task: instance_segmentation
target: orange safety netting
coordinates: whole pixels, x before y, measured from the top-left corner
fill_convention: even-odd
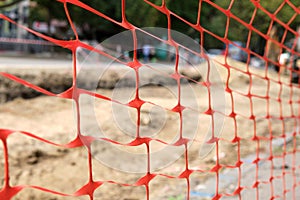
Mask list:
[[[66,15],[76,38],[72,40],[58,40],[45,35],[18,24],[7,16],[0,14],[0,18],[20,27],[25,30],[49,42],[72,51],[73,67],[73,86],[61,94],[55,94],[8,73],[0,72],[1,76],[33,89],[45,95],[68,99],[72,99],[76,105],[77,117],[77,137],[73,140],[66,144],[58,144],[37,136],[33,133],[11,129],[0,129],[0,138],[3,144],[4,156],[4,183],[0,192],[0,199],[11,199],[25,188],[31,188],[60,196],[70,196],[74,197],[87,196],[93,200],[95,190],[101,189],[102,184],[115,184],[121,187],[135,186],[145,188],[146,199],[150,198],[151,191],[148,185],[159,176],[170,179],[180,179],[186,181],[186,199],[191,199],[190,177],[195,173],[214,173],[215,190],[210,198],[214,200],[232,196],[242,200],[244,191],[250,188],[254,189],[256,193],[252,198],[259,199],[260,187],[263,184],[269,185],[270,199],[286,199],[288,193],[292,193],[292,198],[296,199],[300,184],[298,176],[300,168],[296,161],[300,150],[298,146],[300,111],[300,99],[298,95],[300,85],[281,81],[280,75],[271,77],[268,72],[269,68],[265,67],[265,74],[253,74],[250,69],[250,58],[255,57],[278,66],[282,66],[277,62],[258,54],[250,49],[251,38],[253,34],[257,34],[263,38],[272,42],[279,46],[281,51],[285,50],[295,57],[300,56],[296,49],[296,39],[291,48],[284,44],[287,34],[292,34],[295,38],[300,37],[299,33],[290,26],[295,18],[300,14],[300,8],[295,5],[288,0],[283,1],[275,12],[271,13],[262,6],[259,1],[250,0],[254,7],[253,15],[249,22],[244,21],[230,11],[235,1],[233,0],[226,10],[210,0],[199,0],[197,23],[191,23],[170,10],[163,0],[161,5],[156,5],[147,0],[143,1],[167,17],[168,38],[160,40],[176,49],[176,55],[173,74],[169,77],[176,81],[178,89],[178,104],[170,111],[177,114],[181,120],[179,136],[177,141],[170,143],[151,137],[144,137],[140,135],[141,117],[141,107],[146,103],[155,104],[142,99],[139,94],[139,83],[140,75],[143,64],[137,57],[137,39],[136,32],[141,29],[132,24],[126,19],[125,8],[126,0],[122,0],[122,21],[118,21],[77,0],[59,0],[58,2],[64,5]],[[201,47],[204,43],[204,38],[208,35],[225,44],[225,62],[220,64],[227,74],[224,91],[229,98],[231,104],[229,113],[216,111],[209,100],[209,105],[206,111],[202,113],[211,117],[212,133],[206,143],[215,145],[214,153],[216,158],[214,164],[210,169],[192,168],[189,164],[189,143],[194,141],[184,136],[182,124],[184,110],[189,109],[181,100],[181,79],[186,78],[178,69],[180,59],[178,49],[179,45],[172,37],[171,30],[173,18],[181,21],[199,32]],[[131,100],[122,105],[135,109],[137,115],[135,139],[128,143],[122,143],[109,139],[83,135],[80,130],[80,106],[79,101],[81,94],[90,95],[103,100],[118,103],[113,99],[102,94],[79,88],[77,84],[77,56],[76,52],[79,47],[102,55],[131,69],[135,72],[135,95]],[[75,188],[73,194],[67,194],[34,185],[11,185],[7,140],[11,134],[22,134],[45,143],[59,147],[70,148],[87,147],[89,170],[89,181],[79,189]],[[147,173],[142,175],[133,183],[120,183],[114,180],[95,180],[93,173],[91,144],[96,140],[100,140],[123,146],[138,146],[145,147],[147,155]],[[131,31],[135,48],[132,59],[128,62],[115,57],[80,40],[68,10],[69,3],[79,7],[123,28]],[[185,169],[177,176],[170,175],[151,171],[151,151],[150,144],[154,141],[166,145],[184,148]],[[245,163],[241,156],[242,141],[247,139],[243,137],[243,132],[238,130],[238,118],[248,120],[253,126],[251,141],[256,144],[256,153],[251,162],[255,169],[255,181],[246,183],[241,181],[244,174],[242,168]],[[227,19],[225,26],[225,35],[222,37],[202,26],[200,18],[203,2],[226,15]],[[231,140],[226,139],[214,133],[215,112],[233,120],[233,130]],[[248,29],[248,35],[245,47],[238,46],[227,37],[232,19],[236,21]],[[237,169],[236,185],[232,193],[227,193],[219,188],[221,176],[224,169]],[[234,165],[225,165],[220,163],[221,158],[219,147],[221,141],[234,144],[237,157]],[[230,45],[236,46],[247,54],[245,71],[227,62]],[[266,116],[260,117],[256,116],[253,107],[253,99],[264,99],[268,107],[271,101],[276,101],[279,106],[276,117],[267,107]],[[230,83],[230,77],[234,70],[238,72],[249,79],[249,86],[245,93],[235,90]],[[262,12],[269,17],[271,22],[267,33],[263,33],[252,25],[254,19],[258,11]],[[245,98],[249,101],[249,115],[237,112],[235,107],[236,95]],[[290,6],[294,13],[288,23],[284,23],[275,15],[285,6]],[[269,35],[275,22],[280,24],[285,30],[281,41],[273,40]],[[253,92],[252,86],[257,78],[266,82],[266,94],[262,95]],[[261,180],[259,175],[261,161],[270,162],[269,177],[267,181]],[[257,131],[257,123],[262,118],[268,121],[269,135],[261,136]],[[210,68],[206,78],[200,82],[192,81],[200,86],[205,86],[210,97],[212,84],[210,80]],[[278,139],[283,139],[283,153],[279,155],[273,155],[274,147],[272,142]],[[272,126],[274,117],[282,123],[280,135],[273,135]],[[293,121],[291,137],[286,134],[284,121],[287,117]],[[273,159],[282,159],[281,175],[276,175],[273,171],[275,166]],[[261,156],[262,142],[268,141],[269,154],[265,157]],[[277,98],[270,94],[271,84],[276,84],[279,89]],[[290,79],[295,73],[299,75],[299,71],[293,67],[293,60],[287,68],[290,73]],[[282,180],[280,196],[275,190],[274,180]],[[289,88],[289,94],[288,101],[284,101],[281,97],[283,88]],[[292,187],[288,187],[285,180],[288,173],[293,176]],[[292,156],[292,161],[290,169],[285,168],[287,156]],[[290,111],[290,116],[283,115],[283,108],[286,104]],[[197,56],[208,59],[204,51],[194,52]],[[287,148],[288,139],[292,141],[292,148]],[[152,37],[156,37],[149,33],[142,31]]]

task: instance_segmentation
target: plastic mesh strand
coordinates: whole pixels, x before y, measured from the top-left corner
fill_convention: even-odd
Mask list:
[[[139,133],[140,127],[141,106],[148,102],[139,97],[139,86],[140,68],[143,64],[137,58],[137,51],[134,49],[132,61],[126,62],[118,59],[81,41],[79,38],[68,10],[68,4],[72,4],[95,14],[102,18],[131,31],[135,47],[137,47],[137,40],[136,31],[141,29],[135,26],[128,21],[125,14],[125,0],[122,0],[122,21],[119,22],[77,0],[59,0],[64,6],[66,15],[74,33],[76,39],[67,41],[52,38],[17,24],[16,22],[1,14],[1,18],[24,29],[33,34],[56,45],[72,51],[73,65],[73,86],[61,94],[55,94],[8,73],[0,72],[1,76],[29,87],[45,95],[68,99],[72,99],[76,105],[78,122],[80,117],[79,99],[80,95],[85,94],[108,101],[113,101],[112,98],[77,87],[76,82],[76,50],[80,47],[101,54],[134,70],[136,81],[136,92],[134,98],[124,105],[135,109],[138,117],[136,123],[137,127],[136,136],[132,142],[124,144],[105,138],[98,138],[82,135],[80,131],[80,124],[77,124],[77,137],[73,140],[66,144],[58,144],[39,137],[29,132],[10,129],[0,129],[0,138],[3,144],[4,160],[4,183],[0,192],[0,199],[11,199],[25,188],[30,188],[61,196],[89,196],[90,199],[94,199],[94,193],[96,189],[100,189],[104,183],[114,184],[124,187],[130,186],[145,187],[146,191],[145,198],[150,199],[149,183],[159,176],[172,179],[181,179],[186,180],[186,199],[190,199],[190,176],[194,173],[215,173],[215,192],[212,200],[220,199],[225,196],[235,196],[241,199],[243,190],[250,188],[254,188],[256,192],[255,197],[259,200],[259,187],[263,184],[270,184],[271,199],[280,198],[285,199],[288,192],[293,192],[293,199],[296,199],[296,193],[300,186],[295,174],[299,173],[300,166],[296,164],[296,155],[300,150],[297,144],[297,137],[299,133],[297,126],[300,118],[299,114],[294,113],[294,108],[300,108],[299,98],[294,96],[300,86],[282,82],[278,73],[278,78],[269,76],[267,66],[264,75],[252,74],[250,68],[250,54],[266,61],[273,62],[266,57],[258,55],[249,48],[252,34],[257,34],[265,39],[273,42],[298,57],[299,53],[295,51],[296,43],[291,48],[284,45],[284,39],[289,31],[296,37],[300,37],[298,33],[289,26],[300,13],[300,9],[287,0],[283,1],[274,14],[265,9],[258,1],[251,1],[255,8],[250,23],[244,21],[230,11],[235,1],[232,0],[227,10],[208,0],[200,0],[197,20],[195,24],[184,19],[167,8],[166,3],[162,0],[162,5],[158,6],[146,0],[144,2],[163,14],[167,17],[169,34],[168,39],[164,42],[176,48],[176,61],[174,67],[174,72],[170,77],[177,81],[178,91],[178,104],[171,111],[178,114],[180,118],[180,135],[178,141],[170,144],[150,137],[141,137]],[[231,20],[234,19],[249,30],[247,42],[245,47],[239,47],[248,54],[245,71],[231,64],[225,58],[225,63],[220,63],[228,74],[224,90],[231,100],[231,112],[221,114],[233,120],[234,131],[231,140],[216,136],[213,129],[211,138],[206,143],[215,144],[214,154],[216,158],[214,166],[209,169],[192,169],[189,165],[189,159],[188,142],[194,142],[182,135],[182,114],[186,107],[182,104],[180,96],[181,89],[180,84],[180,79],[185,77],[179,72],[178,67],[179,58],[178,49],[179,44],[172,39],[171,30],[173,16],[199,32],[200,38],[200,45],[204,44],[205,33],[226,44],[225,57],[229,54],[228,44],[236,45],[228,37]],[[88,150],[89,179],[85,185],[71,194],[67,194],[34,185],[10,185],[9,161],[7,139],[11,134],[22,134],[45,143],[59,147],[68,148],[75,148],[86,146]],[[145,146],[148,155],[147,172],[134,183],[120,183],[113,180],[95,180],[92,167],[91,143],[97,140],[102,140],[124,146]],[[155,140],[165,145],[184,146],[185,169],[177,176],[151,172],[150,151],[150,143]],[[241,185],[243,162],[241,156],[241,141],[245,139],[238,130],[238,118],[247,119],[253,123],[253,136],[251,140],[256,143],[256,157],[252,162],[255,167],[255,182]],[[272,135],[272,118],[277,118],[284,124],[283,103],[287,103],[291,111],[289,118],[293,120],[292,149],[287,149],[287,138],[283,124],[280,137],[284,140],[283,154],[279,156],[274,156],[272,143],[278,136]],[[226,30],[223,38],[205,28],[200,24],[201,7],[203,3],[207,3],[227,16]],[[267,103],[267,113],[265,117],[268,121],[269,135],[261,137],[257,132],[257,118],[253,109],[253,98],[265,99]],[[229,194],[219,189],[221,169],[233,168],[238,170],[236,187],[233,193]],[[237,156],[235,165],[228,166],[220,164],[220,155],[219,144],[222,140],[236,145]],[[230,87],[230,76],[233,71],[237,71],[249,78],[249,88],[245,94]],[[252,25],[254,18],[259,10],[267,15],[272,20],[267,34],[261,32]],[[272,182],[277,178],[273,172],[275,157],[282,159],[283,166],[279,177],[282,181],[282,196],[276,196]],[[236,112],[235,105],[236,95],[247,98],[250,103],[250,115]],[[259,179],[259,165],[262,160],[271,161],[270,178],[267,182]],[[254,77],[267,81],[266,96],[259,95],[252,92]],[[284,23],[275,16],[282,9],[284,5],[288,5],[294,10],[294,14],[288,23]],[[282,41],[278,42],[268,36],[275,21],[285,29]],[[261,145],[262,141],[269,141],[270,156],[264,159],[261,155]],[[269,109],[270,101],[277,101],[279,105],[278,116],[272,116]],[[214,110],[209,99],[210,104],[207,110],[203,113],[211,117],[211,124],[214,129]],[[211,97],[209,69],[208,74],[204,82],[196,82],[196,84],[205,86]],[[281,98],[283,87],[289,87],[289,102],[283,102]],[[271,83],[279,86],[278,98],[274,98],[270,94]],[[285,169],[286,155],[292,155],[293,159],[291,170]],[[286,188],[285,177],[290,173],[293,177],[292,188]],[[207,58],[203,51],[198,56]],[[150,33],[143,32],[153,37]],[[293,71],[292,67],[287,70]]]

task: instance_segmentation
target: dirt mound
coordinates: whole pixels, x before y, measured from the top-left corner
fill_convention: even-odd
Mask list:
[[[13,75],[26,81],[37,86],[54,93],[60,93],[71,87],[72,83],[72,77],[57,73],[47,73],[43,72],[38,74],[31,74],[17,73],[13,74]],[[17,82],[11,80],[7,78],[0,76],[0,103],[6,102],[14,99],[20,97],[25,99],[37,97],[42,94],[36,91]]]
[[[233,101],[227,92],[223,98],[212,100],[225,102],[214,107],[229,116],[234,105],[234,110],[237,114],[236,122],[230,117],[216,120],[222,122],[218,135],[222,139],[219,144],[220,164],[226,166],[235,166],[237,157],[236,144],[226,141],[232,141],[235,131],[241,139],[240,153],[243,158],[257,150],[256,142],[252,141],[254,129],[259,137],[269,137],[271,133],[274,137],[281,138],[283,126],[286,132],[294,130],[294,119],[290,118],[291,114],[298,115],[297,107],[287,103],[279,104],[276,100],[279,94],[282,102],[297,101],[299,96],[299,90],[294,89],[291,97],[291,89],[286,85],[281,85],[274,81],[266,82],[265,76],[276,80],[279,76],[275,72],[252,68],[247,68],[245,64],[227,59],[228,64],[236,68],[227,69],[219,64],[214,65],[218,71],[216,79],[221,81],[221,92],[224,92],[224,82],[228,81],[229,86],[233,91]],[[88,178],[87,152],[86,148],[62,149],[23,135],[17,132],[10,136],[8,142],[11,185],[35,185],[61,192],[71,194],[87,183]],[[74,122],[74,111],[71,100],[44,96],[32,98],[40,94],[11,80],[0,77],[1,96],[5,101],[12,100],[0,105],[0,114],[1,128],[27,131],[42,138],[64,145],[76,136],[76,122]],[[212,146],[202,142],[210,136],[210,116],[204,114],[208,106],[208,89],[200,84],[191,84],[193,93],[182,93],[183,104],[192,106],[196,98],[197,104],[197,109],[185,112],[183,118],[184,133],[195,133],[195,140],[189,148],[189,168],[208,170],[215,164],[215,152]],[[89,128],[87,133],[97,131],[99,127],[107,139],[125,143],[133,138],[127,133],[135,133],[136,127],[136,110],[122,106],[114,108],[109,100],[98,99],[94,102],[93,115],[82,116],[82,122]],[[135,85],[134,73],[119,70],[107,71],[100,76],[92,71],[78,74],[77,84],[82,88],[91,89],[99,87],[97,92],[104,96],[113,97],[114,87],[120,95],[131,94],[135,88],[128,88]],[[180,119],[175,113],[155,107],[151,104],[144,104],[141,110],[141,134],[150,133],[149,137],[157,138],[171,143],[173,138],[177,137]],[[11,73],[25,80],[55,93],[59,93],[72,86],[72,72],[53,72],[21,71]],[[145,199],[145,189],[141,187],[123,187],[117,184],[106,183],[97,189],[95,199],[130,199],[134,200]],[[125,173],[106,165],[96,156],[92,158],[94,180],[113,180],[119,183],[133,184],[140,178],[142,174]],[[184,193],[186,187],[185,182],[157,176],[151,183],[151,199],[167,200]],[[149,86],[140,88],[141,98],[158,105],[162,108],[176,105],[177,99],[168,87]],[[13,199],[50,199],[63,200],[68,198],[33,189],[24,189]],[[159,85],[177,84],[170,76],[162,73],[148,73],[141,71],[141,83],[151,83]],[[178,176],[184,169],[185,161],[183,155],[175,162],[156,172],[173,176]],[[101,143],[95,143],[93,155],[102,155],[107,156],[108,160],[121,160],[122,157],[112,153],[112,145],[109,149]],[[198,70],[187,68],[181,74],[198,81],[205,76],[205,62]],[[207,173],[193,173],[190,179],[192,192],[212,174]],[[269,95],[270,101],[260,98],[253,97],[252,102],[244,95],[248,93],[250,84],[251,94],[262,96]],[[144,152],[144,149],[123,147],[121,151],[133,153]],[[267,152],[269,148],[269,141],[261,141],[261,152]],[[154,141],[151,150],[159,150],[163,147]],[[256,116],[256,125],[249,118],[252,113]],[[97,126],[90,126],[94,116],[97,120]],[[279,77],[282,82],[288,82],[288,76]],[[283,110],[281,115],[285,120],[277,118],[279,109]],[[282,155],[282,151],[279,147],[273,155]],[[225,63],[224,57],[216,58],[219,63]],[[152,165],[156,164],[163,159],[154,159]],[[182,91],[188,91],[187,85],[182,87]],[[275,118],[266,119],[267,113]],[[147,169],[142,165],[135,165],[141,169]],[[139,162],[133,160],[126,160],[134,164]],[[199,123],[199,126],[195,128],[191,125]],[[248,69],[251,76],[245,74]],[[272,123],[272,134],[269,128]],[[3,153],[0,157],[3,161]],[[1,162],[0,168],[4,168]],[[178,86],[174,85],[175,91]],[[81,110],[86,110],[87,106]]]
[[[97,73],[95,69],[87,70],[82,72],[77,75],[77,87],[92,90],[101,88],[104,89],[112,89],[116,87],[122,88],[125,87],[135,87],[136,83],[135,74],[127,70],[115,69],[107,70],[101,73]],[[72,86],[73,79],[71,72],[63,72],[65,73],[57,72],[41,71],[39,72],[26,70],[25,72],[21,70],[18,72],[12,72],[11,74],[30,83],[53,93],[58,94],[66,90]],[[2,76],[0,76],[0,103],[7,102],[19,97],[26,99],[33,98],[42,94],[34,90],[19,83]],[[156,85],[176,85],[177,81],[170,76],[174,71],[170,69],[168,70],[164,70],[164,73],[157,72],[145,73],[141,73],[140,78],[141,82]],[[181,70],[181,74],[186,77],[186,81],[184,83],[193,80],[197,81],[201,80],[201,76],[200,72],[192,68]]]

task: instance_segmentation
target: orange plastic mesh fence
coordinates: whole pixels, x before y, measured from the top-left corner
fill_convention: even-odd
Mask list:
[[[300,198],[299,153],[300,149],[298,145],[300,113],[299,78],[295,81],[299,75],[296,61],[299,56],[297,49],[297,40],[293,40],[292,45],[286,45],[288,35],[295,39],[300,37],[293,23],[300,13],[300,7],[288,0],[283,0],[272,13],[262,5],[261,1],[249,0],[250,4],[253,8],[250,20],[241,19],[240,13],[231,12],[237,0],[231,0],[226,7],[218,5],[215,1],[205,0],[199,0],[196,23],[191,22],[172,11],[164,0],[158,5],[147,0],[143,2],[167,17],[167,38],[160,38],[133,24],[126,16],[126,0],[122,0],[121,7],[122,19],[119,21],[78,0],[60,0],[52,3],[63,4],[68,21],[75,36],[73,40],[61,40],[53,38],[23,26],[1,13],[0,18],[29,32],[57,46],[68,49],[72,52],[73,68],[73,84],[69,89],[59,94],[53,93],[9,73],[0,72],[0,76],[26,86],[45,95],[72,100],[75,105],[77,121],[77,137],[66,144],[55,143],[40,137],[33,133],[12,129],[0,129],[0,138],[3,144],[4,160],[4,180],[0,194],[0,199],[11,199],[24,189],[29,188],[42,191],[53,195],[74,198],[87,197],[95,200],[95,191],[101,191],[103,185],[117,185],[121,188],[126,187],[140,187],[145,189],[145,199],[150,199],[152,189],[151,184],[157,180],[165,180],[164,185],[168,185],[168,180],[182,183],[177,185],[183,191],[181,198],[188,199],[201,199],[205,198],[218,199],[295,199]],[[86,147],[87,151],[89,178],[81,188],[74,188],[74,192],[69,194],[35,185],[14,185],[10,183],[10,166],[7,141],[12,134],[21,134],[40,141],[57,147],[71,149],[75,148]],[[179,130],[176,141],[170,142],[159,139],[154,136],[144,136],[141,132],[141,123],[142,107],[147,104],[156,105],[156,103],[142,97],[140,93],[140,77],[143,73],[143,68],[156,69],[151,67],[151,63],[144,63],[138,57],[138,48],[139,42],[137,34],[139,31],[175,49],[175,61],[173,65],[173,73],[164,76],[174,80],[178,92],[176,105],[172,108],[161,107],[177,116],[179,120],[178,124]],[[79,47],[100,55],[120,64],[122,68],[130,69],[134,73],[135,81],[135,92],[128,102],[123,103],[98,92],[94,92],[77,86],[78,66],[77,53]],[[135,135],[130,142],[121,142],[107,137],[86,135],[81,132],[80,96],[89,95],[101,100],[115,103],[135,110],[136,118],[135,124],[136,128]],[[133,55],[125,60],[115,56],[102,49],[96,48],[80,40],[74,23],[67,7],[71,5],[83,9],[130,32],[133,39]],[[93,170],[93,153],[91,147],[97,140],[128,148],[133,147],[141,147],[146,153],[146,173],[138,175],[137,179],[131,182],[121,183],[116,180],[96,179]],[[189,144],[201,142],[196,138],[186,137],[184,121],[186,110],[193,110],[181,98],[184,89],[181,84],[181,79],[188,79],[194,87],[206,87],[208,106],[197,114],[208,116],[209,120],[201,123],[201,118],[199,123],[200,129],[204,123],[208,123],[211,128],[209,136],[206,140],[204,145],[213,145],[212,152],[215,158],[210,160],[210,165],[205,166],[201,164],[191,166],[191,160],[202,159],[198,156],[191,158]],[[227,101],[226,110],[220,110],[213,105],[212,94],[213,83],[210,79],[213,72],[210,64],[206,65],[207,74],[197,81],[189,78],[179,70],[181,47],[195,56],[201,58],[209,63],[215,62],[220,71],[224,72],[222,89]],[[209,37],[224,44],[223,57],[211,57],[203,50],[196,52],[178,43],[173,37],[171,30],[174,19],[180,21],[199,33],[199,47],[204,46],[205,38]],[[184,148],[183,157],[185,165],[177,175],[171,174],[161,171],[152,171],[152,143],[177,148]],[[224,36],[212,31],[202,25],[200,19],[204,10],[204,4],[216,12],[222,12],[226,20],[224,27]],[[237,23],[245,29],[245,45],[241,45],[229,39],[233,23]],[[279,48],[279,53],[288,52],[290,57],[285,65],[269,57],[267,52],[273,51],[271,43]],[[264,56],[251,49],[254,35],[261,37],[267,43]],[[266,32],[262,32],[253,24],[258,13],[263,14],[270,22]],[[226,122],[222,131],[227,134],[215,134],[217,115],[222,116]],[[243,64],[232,60],[232,47],[242,52],[245,59]],[[280,42],[271,36],[274,24],[278,24],[282,28],[283,32]],[[289,21],[284,22],[277,16],[285,7],[289,7],[291,13]],[[258,102],[263,102],[265,113],[259,115],[256,106]],[[235,81],[241,80],[247,83],[242,89],[237,86]],[[263,64],[259,70],[253,67],[255,59]],[[221,185],[224,180],[233,180],[226,189]],[[263,121],[268,129],[263,132],[259,127]],[[231,149],[227,151],[221,150],[223,144]],[[263,87],[264,92],[255,90],[257,86]],[[277,74],[269,65],[277,66]],[[200,177],[208,174],[210,178],[201,179]],[[126,199],[126,196],[119,196],[114,199]],[[249,148],[249,156],[243,153]],[[248,126],[240,125],[243,120]],[[250,180],[245,177],[252,173]],[[194,182],[198,182],[198,187],[194,186]],[[252,170],[247,171],[246,165]],[[239,102],[245,102],[240,107]],[[245,108],[247,112],[240,112]],[[185,181],[184,187],[181,180]]]

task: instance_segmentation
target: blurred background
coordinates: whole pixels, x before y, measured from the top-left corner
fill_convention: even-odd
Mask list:
[[[189,26],[171,14],[172,29],[183,33],[200,42],[209,53],[213,55],[223,54],[226,46],[218,37],[222,38],[226,35],[230,41],[234,41],[236,45],[229,46],[229,56],[237,60],[246,61],[248,55],[240,48],[236,48],[237,46],[246,47],[249,33],[249,28],[239,20],[251,25],[256,29],[266,35],[271,23],[278,28],[278,40],[288,45],[293,43],[293,34],[286,30],[286,27],[275,23],[267,14],[260,9],[257,9],[251,1],[235,1],[232,5],[230,0],[216,0],[213,2],[221,8],[219,9],[215,8],[210,4],[203,1],[200,7],[199,1],[166,0],[166,4],[167,8],[184,20],[194,24],[198,23],[206,30],[200,35],[198,30],[195,30],[193,26]],[[68,40],[73,39],[74,35],[69,23],[62,3],[51,0],[0,0],[0,12],[20,24],[29,28],[57,39]],[[60,54],[64,51],[17,26],[4,20],[0,19],[0,53],[9,52],[16,52],[24,54],[42,54],[50,56],[58,52]],[[81,39],[93,43],[99,43],[108,38],[124,30],[121,26],[119,26],[92,13],[71,4],[67,4],[67,9]],[[125,14],[128,21],[132,24],[138,27],[157,27],[168,28],[166,14],[160,12],[152,6],[141,0],[127,0],[126,5]],[[291,4],[286,4],[277,12],[283,0],[274,0],[272,1],[261,1],[260,5],[270,12],[275,14],[278,19],[287,24],[294,30],[299,26],[300,20],[299,14],[294,18],[295,11],[292,5],[296,7],[300,4],[298,0],[290,0]],[[108,2],[103,0],[92,1],[86,0],[82,0],[82,2],[97,10],[114,20],[120,22],[122,21],[122,14],[121,1],[112,1]],[[252,31],[249,47],[252,51],[260,55],[264,54],[265,47],[267,40],[262,36]],[[226,12],[221,12],[220,9],[226,10],[230,7],[230,13],[239,17],[236,21],[234,18],[227,19]],[[154,5],[161,6],[161,0],[149,0]],[[118,51],[117,44],[106,48]],[[213,33],[213,36],[207,33]]]

